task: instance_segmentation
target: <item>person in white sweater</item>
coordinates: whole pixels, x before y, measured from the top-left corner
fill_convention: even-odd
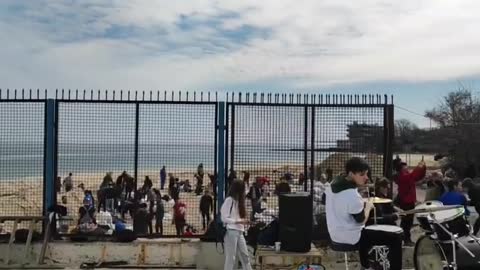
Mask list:
[[[221,219],[227,230],[224,239],[224,245],[225,261],[224,270],[233,270],[237,255],[242,265],[242,269],[247,270],[252,270],[252,269],[245,239],[243,234],[245,230],[245,225],[249,223],[246,212],[245,199],[245,186],[243,181],[239,180],[234,180],[231,185],[229,195],[225,200],[221,208]]]

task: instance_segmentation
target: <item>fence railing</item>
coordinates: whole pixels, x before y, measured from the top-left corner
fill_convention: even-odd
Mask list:
[[[185,234],[176,230],[190,228],[194,235],[204,234],[204,226],[216,213],[232,178],[244,179],[249,188],[257,181],[266,183],[262,200],[251,216],[253,220],[268,222],[270,216],[278,211],[276,194],[281,183],[287,183],[292,191],[310,191],[314,196],[321,191],[320,184],[340,172],[346,159],[352,156],[363,156],[371,163],[373,176],[390,175],[393,132],[393,101],[386,96],[372,95],[321,95],[246,93],[226,93],[225,102],[219,101],[217,93],[202,93],[106,91],[91,90],[75,91],[56,90],[53,99],[47,99],[47,91],[0,91],[1,130],[0,153],[0,199],[9,215],[41,214],[55,204],[66,207],[70,219],[57,224],[57,232],[67,234],[74,233],[83,206],[89,203],[85,194],[91,194],[96,211],[106,210],[120,217],[130,226],[142,227],[149,234],[160,236],[176,236]],[[174,204],[186,207],[185,223],[174,218]],[[247,209],[252,210],[253,201],[249,200]],[[135,212],[146,212],[144,219]],[[201,209],[211,209],[210,213],[202,213]],[[51,175],[47,173],[50,168],[55,168]],[[209,208],[210,196],[214,206]],[[51,158],[46,158],[48,153],[54,153]],[[219,144],[218,137],[226,140]],[[104,215],[99,212],[96,219]],[[50,120],[54,125],[46,125]],[[44,143],[49,140],[54,144]]]

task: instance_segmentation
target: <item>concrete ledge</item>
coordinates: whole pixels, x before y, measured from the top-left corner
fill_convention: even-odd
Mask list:
[[[39,266],[35,265],[41,246],[40,242],[32,245],[27,265],[23,268],[32,268],[36,269],[57,267],[79,268],[84,263],[94,263],[122,261],[126,263],[125,267],[137,266],[142,267],[158,267],[210,269],[223,269],[224,261],[224,255],[220,244],[216,248],[215,243],[207,243],[194,239],[183,241],[179,239],[140,239],[131,243],[97,242],[78,243],[58,241],[50,243],[45,259],[45,265]],[[290,268],[303,262],[302,258],[285,256],[287,257],[264,257],[264,264],[267,269],[285,269]],[[322,264],[328,269],[344,269],[343,254],[327,249],[320,249],[323,254],[321,260]],[[0,267],[9,269],[22,268],[24,245],[20,244],[14,244],[12,251],[11,265]],[[413,268],[413,247],[406,247],[403,251],[404,268]],[[358,253],[351,253],[348,258],[352,269],[359,269]],[[0,258],[3,265],[3,256],[8,248],[8,244],[0,244]],[[257,264],[253,258],[252,263]]]
[[[130,265],[152,265],[170,267],[186,267],[194,268],[196,265],[196,255],[199,249],[199,240],[195,239],[190,239],[186,241],[175,239],[168,239],[156,240],[140,239],[130,243],[100,242],[89,242],[79,243],[58,241],[50,243],[46,253],[45,260],[45,265],[57,265],[73,267],[78,267],[84,263],[98,263],[105,262],[122,261]],[[11,265],[21,265],[23,261],[24,245],[20,244],[14,244],[12,248]],[[41,247],[41,243],[36,243],[32,245],[28,261],[32,266],[36,263]],[[0,254],[5,254],[9,244],[0,244]],[[1,259],[3,265],[3,257]]]

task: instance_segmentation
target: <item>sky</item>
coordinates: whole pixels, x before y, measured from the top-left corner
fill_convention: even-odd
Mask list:
[[[0,60],[0,89],[22,89],[81,89],[197,91],[241,91],[282,93],[381,94],[394,95],[395,117],[410,119],[421,127],[429,127],[430,120],[422,116],[425,111],[440,103],[443,95],[464,85],[476,92],[480,82],[480,38],[478,34],[480,2],[473,0],[452,1],[432,0],[381,1],[367,0],[362,1],[314,0],[297,1],[265,0],[220,1],[200,0],[196,1],[118,0],[37,0],[33,1],[1,0],[0,5]]]

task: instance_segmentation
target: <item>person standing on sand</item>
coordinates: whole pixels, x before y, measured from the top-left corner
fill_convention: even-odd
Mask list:
[[[250,220],[253,221],[255,220],[255,214],[261,212],[261,204],[263,192],[262,191],[262,186],[261,178],[257,177],[255,182],[252,184],[246,198],[250,199],[252,208]]]
[[[179,199],[177,199],[173,208],[174,212],[173,221],[174,226],[175,224],[176,231],[176,235],[179,236],[183,235],[186,222],[186,207],[187,207],[185,203]]]
[[[211,219],[210,214],[213,210],[213,199],[208,189],[206,189],[203,196],[201,197],[199,205],[199,209],[202,216],[202,220],[203,230],[206,230]]]
[[[73,188],[73,179],[72,174],[70,171],[69,176],[66,177],[63,182],[63,185],[65,189],[65,192],[68,192],[72,190]]]
[[[166,168],[167,167],[163,166],[160,172],[160,189],[163,190],[164,190],[164,186],[166,181],[167,174],[166,172]]]
[[[160,233],[160,235],[163,235],[163,220],[165,212],[164,205],[160,191],[156,189],[153,189],[155,194],[155,200],[156,204],[155,215],[156,220],[155,229],[156,233]]]
[[[250,173],[248,171],[244,171],[244,173],[243,180],[246,186],[246,187],[250,186],[249,182],[250,178]]]

